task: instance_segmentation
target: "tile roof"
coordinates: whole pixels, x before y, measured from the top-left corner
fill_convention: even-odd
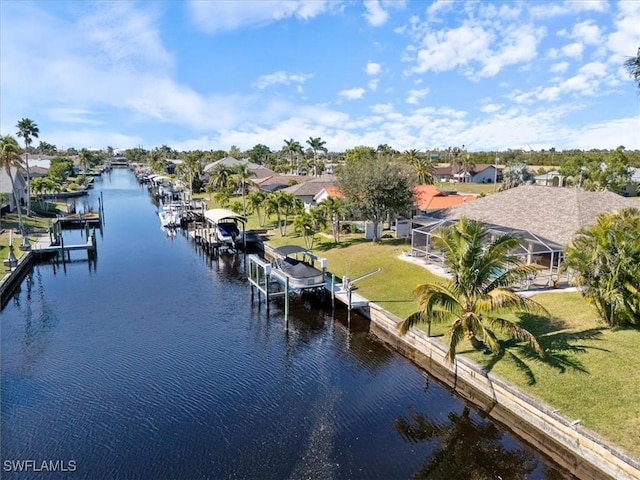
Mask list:
[[[452,207],[467,202],[475,200],[475,195],[455,194],[449,194],[440,191],[433,185],[419,185],[414,188],[414,201],[416,206],[422,211],[429,211],[438,210]]]

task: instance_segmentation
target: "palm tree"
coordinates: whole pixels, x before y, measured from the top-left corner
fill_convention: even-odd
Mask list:
[[[242,204],[243,214],[246,214],[246,195],[249,183],[249,179],[256,176],[255,172],[251,170],[248,163],[242,164],[235,167],[235,172],[233,176],[238,183],[241,190],[242,198]]]
[[[594,305],[601,319],[611,326],[640,325],[640,238],[637,234],[640,230],[640,209],[631,208],[616,212],[606,213],[599,216],[596,224],[582,229],[566,250],[566,258],[562,267],[573,271],[573,282],[581,287],[581,291],[588,303]]]
[[[32,137],[38,138],[39,132],[38,126],[30,118],[23,118],[18,122],[16,126],[18,129],[17,136],[24,138],[25,148],[25,165],[27,177],[27,216],[30,216],[31,211],[30,204],[31,206],[30,199],[31,198],[30,191],[30,172],[28,160],[28,151],[32,141]]]
[[[321,140],[321,137],[308,137],[310,138],[305,142],[310,145],[314,155],[314,161],[313,166],[314,172],[314,176],[317,176],[317,152],[322,151],[326,153],[329,150],[325,147],[326,141]]]
[[[15,138],[9,135],[7,135],[0,138],[0,159],[5,170],[10,179],[15,203],[18,214],[19,227],[22,232],[23,229],[22,210],[15,186],[15,181],[11,171],[14,167],[16,170],[16,175],[20,175],[20,171],[24,166],[19,153],[20,148]]]
[[[326,220],[330,221],[332,226],[332,232],[335,244],[340,242],[340,221],[344,213],[344,202],[342,199],[334,197],[329,197],[318,205],[317,210],[321,211],[324,215]]]
[[[509,255],[518,246],[519,240],[511,234],[493,234],[486,225],[478,221],[462,218],[454,225],[440,229],[431,237],[435,244],[442,248],[446,264],[452,272],[453,279],[442,283],[427,283],[416,286],[413,292],[419,303],[420,309],[405,319],[398,328],[405,335],[412,326],[426,324],[430,328],[431,323],[451,322],[447,357],[450,362],[454,361],[458,345],[466,337],[475,347],[485,347],[498,354],[503,348],[494,331],[505,333],[520,341],[525,341],[542,356],[544,352],[533,335],[522,327],[500,316],[506,313],[532,313],[548,315],[544,307],[530,299],[520,296],[508,287],[536,271],[533,265],[523,265],[518,258]]]
[[[257,214],[259,226],[263,228],[265,219],[263,213],[263,208],[266,196],[264,192],[260,191],[252,191],[247,196],[247,201],[249,205],[250,210]]]
[[[291,168],[292,174],[294,170],[294,154],[302,153],[302,147],[299,142],[293,139],[288,140],[284,140],[285,145],[283,150],[289,153],[290,162]]]
[[[211,190],[224,189],[229,189],[230,187],[231,180],[234,174],[233,168],[220,164],[211,172],[209,182],[209,186]]]
[[[315,234],[326,226],[326,221],[324,217],[317,209],[315,209],[309,212],[303,210],[294,217],[294,227],[295,231],[303,235],[307,249],[312,250],[315,240]]]
[[[628,71],[630,76],[633,77],[634,81],[638,84],[638,88],[640,89],[640,47],[638,47],[637,53],[635,57],[630,57],[624,62],[624,66]]]

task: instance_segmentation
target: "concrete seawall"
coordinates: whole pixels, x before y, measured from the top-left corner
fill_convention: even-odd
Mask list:
[[[19,259],[16,267],[11,272],[7,272],[1,280],[0,278],[0,308],[4,307],[16,287],[28,272],[32,263],[33,253],[30,250]]]
[[[630,480],[640,480],[640,461],[555,411],[549,406],[493,375],[467,359],[460,357],[453,364],[447,363],[445,346],[418,329],[413,329],[402,337],[396,332],[401,319],[371,302],[368,308],[360,310],[371,322],[371,332],[427,371],[462,397],[478,407],[493,419],[506,426],[537,450],[579,478]]]

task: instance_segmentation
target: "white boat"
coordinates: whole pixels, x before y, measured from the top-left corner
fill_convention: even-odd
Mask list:
[[[289,288],[293,290],[303,290],[320,288],[325,286],[325,278],[326,259],[320,259],[307,249],[296,245],[287,245],[274,249],[273,253],[276,257],[273,263],[272,276],[277,277],[278,281],[284,284],[288,278]],[[314,262],[318,260],[322,269],[315,267]]]
[[[205,212],[204,216],[208,223],[215,229],[216,241],[230,248],[235,248],[244,241],[244,234],[246,219],[245,217],[230,210],[226,209],[210,209]]]
[[[167,228],[175,228],[180,226],[181,216],[179,210],[178,210],[172,206],[166,206],[168,207],[161,208],[158,214],[161,221],[162,227]]]

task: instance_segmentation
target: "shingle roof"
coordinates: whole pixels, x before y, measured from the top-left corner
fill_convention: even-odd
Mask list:
[[[304,183],[294,185],[283,190],[296,196],[310,196],[312,197],[319,193],[323,188],[335,185],[335,177],[332,175],[322,175],[324,176],[317,177]]]
[[[638,203],[614,193],[606,191],[600,192],[589,192],[576,188],[565,188],[534,185],[524,185],[519,187],[496,193],[475,201],[437,212],[433,215],[442,218],[459,218],[464,216],[489,223],[522,230],[528,230],[540,236],[564,245],[569,244],[577,231],[583,227],[593,225],[600,214],[632,207],[638,207]]]

